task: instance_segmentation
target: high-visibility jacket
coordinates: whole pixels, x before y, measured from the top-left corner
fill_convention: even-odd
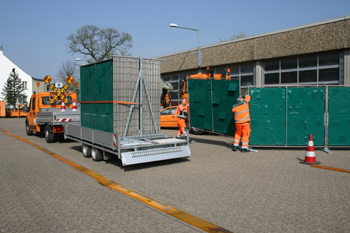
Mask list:
[[[165,104],[169,105],[170,103],[170,97],[168,92],[165,96]]]
[[[246,95],[243,102],[240,102],[233,106],[232,111],[234,114],[235,123],[239,123],[239,124],[243,123],[250,122],[251,119],[250,118],[249,104],[251,97],[248,95]]]
[[[188,109],[189,109],[188,105],[183,105],[182,103],[177,107],[175,115],[178,117],[176,118],[186,119],[188,115]]]

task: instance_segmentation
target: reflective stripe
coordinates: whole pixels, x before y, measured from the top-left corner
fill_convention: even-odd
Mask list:
[[[238,112],[237,113],[235,105],[234,108],[233,106],[235,113],[235,118],[236,122],[240,122],[245,120],[249,120],[250,118],[248,114],[249,112],[249,105],[247,105],[244,101],[245,110]],[[242,119],[238,119],[238,115],[243,113],[246,113],[246,118]]]
[[[243,143],[242,141],[242,146],[245,145],[249,146],[248,145],[248,143]]]
[[[238,142],[239,144],[240,140],[238,140],[234,139],[234,142]]]
[[[239,144],[234,143],[234,146],[238,146]]]
[[[242,149],[247,149],[249,147],[247,146],[242,146]]]

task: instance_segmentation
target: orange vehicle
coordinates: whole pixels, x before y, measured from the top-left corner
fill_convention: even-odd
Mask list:
[[[26,122],[25,120],[26,127],[26,131],[27,135],[31,135],[35,132],[36,133],[45,133],[45,138],[48,143],[54,142],[54,136],[59,134],[63,135],[64,131],[64,124],[68,122],[76,121],[80,121],[80,111],[73,109],[73,105],[76,106],[76,103],[72,104],[76,99],[76,93],[70,92],[72,93],[67,94],[63,100],[58,99],[54,99],[54,92],[40,92],[32,95],[30,100],[29,107],[23,110],[27,113]],[[63,109],[63,103],[65,99],[66,102]]]
[[[25,108],[23,107],[28,105],[26,104],[24,105],[18,104],[17,110],[7,111],[6,114],[7,117],[22,117],[27,116],[27,115],[26,111],[25,113],[23,109]]]
[[[160,112],[161,126],[162,128],[165,127],[177,128],[178,127],[177,123],[177,119],[175,115],[176,110],[177,106],[172,106],[164,109]]]
[[[6,115],[6,106],[5,101],[0,101],[0,117],[5,117]]]

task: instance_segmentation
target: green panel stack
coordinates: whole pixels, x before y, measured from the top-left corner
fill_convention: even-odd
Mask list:
[[[234,120],[232,112],[232,106],[235,104],[239,94],[239,80],[224,80],[196,79],[188,79],[190,107],[191,126],[197,128],[224,134],[234,135],[235,130],[234,125]]]
[[[88,101],[113,101],[113,63],[112,59],[107,61],[93,64],[81,67],[80,72],[81,98],[81,102]],[[81,126],[101,130],[109,132],[113,132],[113,102],[109,103],[105,103],[103,104],[99,103],[81,104]]]
[[[286,141],[286,92],[285,88],[251,88],[250,90],[251,100],[250,104],[251,124],[251,129],[250,144],[255,145],[285,145]]]
[[[288,94],[288,117],[287,115],[288,123],[288,136],[287,145],[292,146],[296,146],[307,145],[309,137],[309,134],[312,134],[313,138],[314,145],[318,146],[325,145],[325,140],[324,142],[325,134],[324,122],[325,102],[325,87],[294,87],[292,88],[287,88]]]
[[[100,130],[124,136],[133,136],[143,134],[152,134],[160,131],[160,113],[159,94],[161,89],[160,78],[160,60],[137,57],[123,57],[115,56],[113,59],[83,66],[80,68],[81,94],[81,126]],[[143,78],[144,82],[140,82]]]
[[[350,87],[329,87],[329,117],[328,140],[328,146],[350,146]]]

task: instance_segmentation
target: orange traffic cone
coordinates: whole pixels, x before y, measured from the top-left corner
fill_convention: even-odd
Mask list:
[[[62,112],[66,111],[66,107],[64,101],[62,101],[61,108],[61,112]]]
[[[310,165],[320,164],[321,163],[316,161],[314,146],[312,135],[311,133],[309,136],[309,138],[308,145],[306,154],[305,159],[305,160],[300,162],[300,163]]]
[[[77,106],[76,101],[74,98],[73,103],[72,111],[77,111]]]

